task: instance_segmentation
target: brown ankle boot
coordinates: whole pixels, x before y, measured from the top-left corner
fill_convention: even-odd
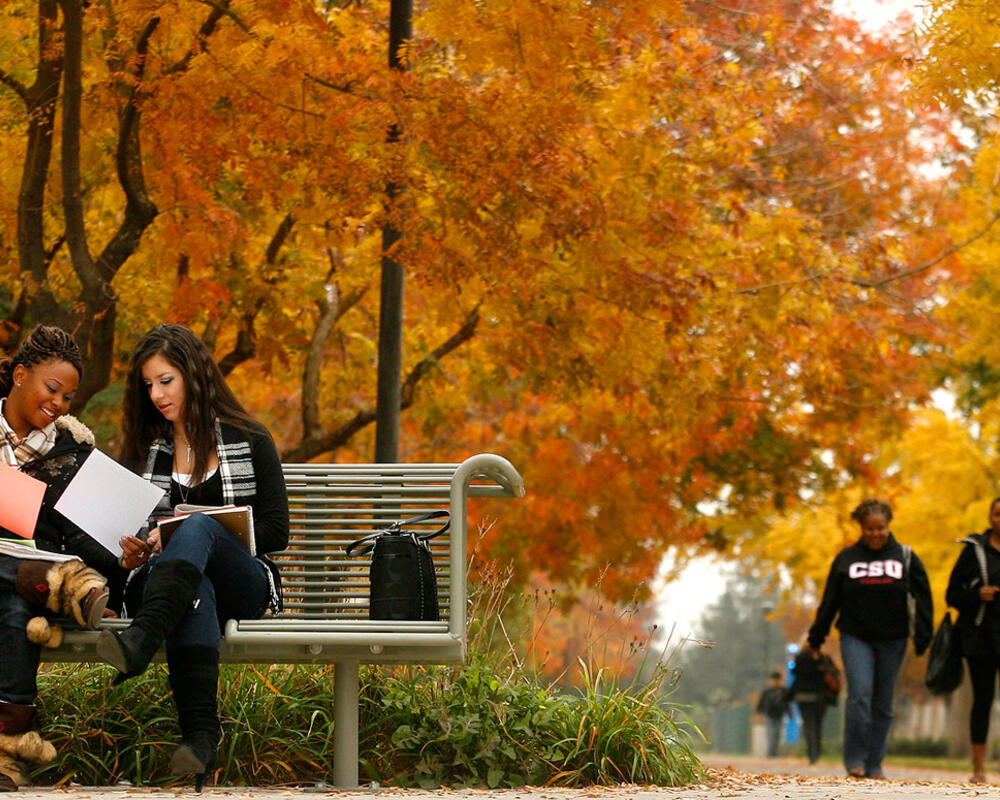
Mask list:
[[[109,598],[105,578],[95,570],[86,566],[79,558],[68,561],[54,562],[39,560],[23,560],[19,565],[15,589],[24,598],[75,621],[81,626],[91,629],[98,629]]]
[[[56,757],[56,752],[52,744],[44,739],[34,730],[36,706],[0,701],[0,792],[16,791],[18,787],[29,784],[27,763],[45,764],[50,762]]]
[[[0,752],[0,792],[12,792],[17,791],[19,787],[28,785],[29,781],[27,766],[22,762],[13,758],[5,753]]]

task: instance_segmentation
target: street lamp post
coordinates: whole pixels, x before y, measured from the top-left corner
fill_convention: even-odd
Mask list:
[[[390,222],[386,222],[382,232],[381,285],[379,325],[375,461],[379,463],[392,463],[398,461],[401,391],[404,271],[402,267],[389,252],[403,234]],[[401,45],[412,39],[412,0],[391,0],[389,35],[389,70],[402,71],[406,69],[405,61],[400,56]],[[385,188],[390,207],[403,190],[401,183],[393,179]],[[401,132],[398,123],[392,123],[386,137],[391,145],[399,142]]]

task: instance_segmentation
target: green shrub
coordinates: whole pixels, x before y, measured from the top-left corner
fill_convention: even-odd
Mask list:
[[[552,723],[565,701],[534,683],[515,676],[499,677],[483,656],[473,655],[461,669],[411,667],[384,671],[378,677],[379,689],[370,696],[363,696],[362,719],[381,729],[384,742],[375,752],[382,754],[382,764],[390,754],[397,771],[390,775],[376,770],[374,762],[367,762],[371,778],[384,782],[423,786],[456,785],[515,786],[545,782],[551,774],[550,746]]]
[[[483,579],[470,585],[469,657],[462,667],[362,667],[359,715],[361,779],[396,786],[515,786],[537,784],[579,785],[631,783],[677,785],[704,780],[704,772],[689,743],[701,733],[684,718],[683,708],[667,702],[680,674],[675,667],[680,647],[650,670],[649,677],[626,687],[581,660],[582,691],[568,693],[536,679],[512,643],[524,639],[535,613],[529,597],[509,591],[511,568],[490,563],[478,567]],[[179,737],[165,666],[157,665],[119,687],[109,687],[114,671],[101,665],[46,665],[39,674],[42,733],[55,744],[59,755],[54,763],[36,774],[37,781],[105,785],[119,783],[166,785],[179,782],[167,770]],[[222,665],[219,704],[224,729],[214,779],[221,785],[315,784],[328,781],[333,771],[334,666]],[[633,656],[648,652],[649,641],[621,643]],[[588,660],[594,645],[607,646],[607,638],[589,636]],[[630,604],[621,613],[633,615],[638,606]]]
[[[939,757],[948,755],[948,740],[943,738],[938,739],[927,737],[920,738],[895,738],[890,741],[888,750],[892,755],[921,756]]]
[[[169,772],[170,757],[180,738],[165,666],[159,665],[118,687],[109,687],[113,669],[83,665],[49,665],[41,670],[39,703],[44,736],[54,742],[60,757],[37,776],[41,782],[73,781],[94,786],[122,782],[163,785],[176,780]],[[332,751],[333,667],[224,665],[221,670],[219,703],[224,732],[215,780],[226,785],[265,785],[318,782],[330,778]]]
[[[493,787],[530,784],[645,783],[676,785],[702,779],[702,768],[687,743],[692,731],[682,722],[677,708],[660,703],[659,677],[638,688],[619,688],[600,673],[588,679],[586,691],[579,695],[558,693],[533,681],[518,669],[499,672],[488,658],[473,653],[462,668],[404,667],[362,669],[360,761],[363,779],[399,786],[477,785]],[[169,772],[170,755],[180,739],[164,666],[159,665],[118,687],[109,687],[113,671],[104,666],[48,665],[40,673],[40,711],[44,735],[55,743],[59,756],[54,763],[36,773],[36,782],[47,784],[71,781],[88,785],[136,784],[167,785],[179,782]],[[309,784],[330,781],[333,753],[333,667],[224,665],[220,682],[220,709],[224,730],[215,779],[221,785]]]
[[[574,785],[632,783],[674,786],[703,780],[705,776],[700,763],[691,746],[691,739],[701,733],[686,721],[682,708],[666,702],[662,697],[663,681],[674,674],[659,667],[651,679],[637,686],[622,687],[602,671],[593,674],[582,665],[585,686],[582,695],[567,700],[566,713],[556,716],[562,728],[558,731],[559,771],[548,782]]]

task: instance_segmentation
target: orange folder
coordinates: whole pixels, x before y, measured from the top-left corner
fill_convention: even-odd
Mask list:
[[[0,463],[0,526],[17,535],[27,539],[33,539],[37,520],[46,488],[45,483],[5,464]]]

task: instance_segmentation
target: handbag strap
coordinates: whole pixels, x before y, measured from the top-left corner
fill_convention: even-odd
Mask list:
[[[425,533],[409,532],[415,541],[425,542],[446,532],[450,527],[450,512],[445,510],[436,510],[405,519],[396,521],[386,528],[358,539],[348,545],[345,549],[346,555],[350,557],[357,555],[368,555],[374,548],[375,540],[385,535],[401,535],[405,526],[418,524],[433,519],[446,519],[444,523],[435,530]]]

